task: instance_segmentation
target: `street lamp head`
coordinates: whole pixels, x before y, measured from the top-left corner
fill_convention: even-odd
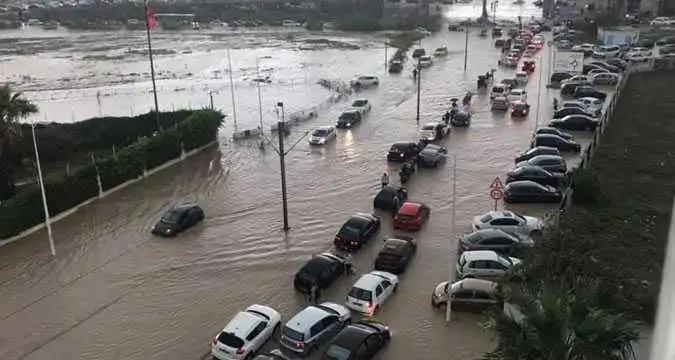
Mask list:
[[[282,107],[283,109],[284,105],[283,102],[278,102],[277,105],[278,107]]]

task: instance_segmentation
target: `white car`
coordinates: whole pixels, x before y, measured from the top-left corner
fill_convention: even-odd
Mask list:
[[[525,102],[527,101],[527,94],[526,90],[522,89],[513,89],[509,94],[507,97],[510,102],[514,102],[518,101]]]
[[[496,97],[501,96],[507,96],[509,91],[508,87],[505,85],[498,84],[493,86],[490,92],[490,98],[493,99]]]
[[[586,76],[591,77],[594,75],[601,73],[605,73],[607,72],[606,69],[591,69],[587,74]]]
[[[594,85],[616,85],[619,81],[619,75],[614,73],[604,72],[606,73],[602,73],[596,74],[592,76],[592,80]]]
[[[414,31],[422,35],[426,36],[431,35],[431,32],[429,31],[425,28],[421,26],[417,26]]]
[[[673,19],[666,17],[657,17],[650,21],[650,25],[654,26],[675,25],[675,19]]]
[[[356,99],[351,105],[352,109],[355,110],[359,111],[362,115],[364,115],[371,110],[371,105],[369,101],[365,99]]]
[[[398,276],[387,272],[379,271],[373,271],[364,275],[354,284],[346,298],[346,306],[351,309],[366,315],[372,315],[376,313],[379,308],[397,289],[399,281]]]
[[[503,256],[492,250],[477,250],[475,251],[466,251],[462,253],[457,262],[456,267],[456,275],[458,279],[471,278],[475,278],[489,280],[498,280],[503,279],[510,269],[515,266],[521,264],[521,260],[516,258]]]
[[[517,71],[515,75],[515,78],[518,83],[523,84],[527,84],[528,80],[529,77],[527,72],[523,71]]]
[[[578,98],[577,101],[583,104],[587,112],[594,114],[599,114],[602,112],[603,106],[604,101],[600,99],[591,97],[585,97],[581,98]]]
[[[211,353],[213,358],[223,360],[231,360],[248,359],[252,358],[254,353],[262,347],[271,337],[280,324],[281,318],[280,314],[275,310],[266,306],[254,304],[250,306],[244,311],[237,313],[234,318],[230,321],[220,333],[213,337]]]
[[[576,75],[569,78],[561,81],[561,86],[568,83],[579,83],[592,84],[592,78],[586,75]]]
[[[431,56],[425,55],[420,57],[419,58],[419,63],[420,67],[425,68],[429,67],[433,64],[433,60]]]
[[[441,139],[447,135],[448,135],[450,131],[450,127],[441,122],[431,122],[423,125],[420,129],[418,133],[418,139],[426,141],[435,141]]]
[[[484,229],[499,229],[510,233],[526,235],[530,236],[537,233],[541,233],[545,223],[540,219],[535,217],[521,215],[507,210],[501,211],[491,211],[473,218],[472,225],[473,231]]]
[[[438,307],[445,305],[450,297],[452,304],[459,304],[467,306],[475,306],[486,307],[498,305],[502,303],[502,298],[499,288],[498,283],[489,280],[466,278],[450,284],[446,281],[440,283],[436,285],[432,293],[431,301],[433,306]],[[453,296],[448,296],[449,291]]]
[[[323,145],[336,137],[336,129],[332,126],[321,126],[312,130],[308,137],[308,141],[310,145]]]
[[[582,52],[585,54],[590,54],[594,51],[595,47],[595,45],[594,44],[584,43],[585,44],[575,45],[571,48],[571,51],[576,52]]]
[[[356,77],[350,81],[350,85],[356,87],[366,87],[379,85],[379,78],[375,76],[358,76]]]
[[[604,45],[602,46],[598,46],[593,52],[592,57],[597,58],[609,58],[616,57],[620,54],[621,50],[619,46],[611,45]]]

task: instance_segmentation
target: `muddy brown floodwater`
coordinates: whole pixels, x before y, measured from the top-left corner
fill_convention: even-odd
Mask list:
[[[353,130],[340,130],[334,142],[322,148],[310,148],[304,140],[287,156],[290,232],[282,233],[278,157],[269,149],[262,153],[253,142],[232,143],[230,122],[221,133],[218,146],[92,204],[53,226],[58,256],[50,258],[44,230],[0,249],[0,359],[200,359],[208,355],[211,339],[237,311],[255,302],[277,308],[285,321],[307,304],[306,297],[296,293],[292,286],[293,275],[311,255],[332,249],[333,235],[350,214],[371,210],[382,172],[398,173],[397,166],[386,163],[385,153],[394,141],[415,139],[419,125],[415,121],[415,90],[409,61],[403,74],[389,75],[379,66],[380,85],[353,96],[370,100],[373,110]],[[470,218],[493,207],[487,189],[492,180],[512,168],[514,155],[527,148],[535,123],[535,111],[527,119],[517,120],[504,113],[491,113],[485,92],[473,97],[473,124],[467,129],[455,129],[443,143],[457,158],[456,234],[451,230],[451,163],[417,172],[408,185],[410,196],[431,206],[431,218],[422,231],[414,235],[418,240],[418,253],[401,279],[398,293],[383,306],[377,317],[393,329],[393,338],[379,359],[474,359],[491,346],[490,334],[481,328],[482,315],[455,311],[451,324],[444,323],[444,314],[430,305],[432,287],[448,278],[450,264],[454,265],[456,237],[470,229]],[[427,51],[446,45],[451,52],[422,73],[421,123],[439,119],[450,99],[475,89],[475,76],[495,67],[500,50],[493,47],[491,38],[480,39],[475,31],[471,33],[468,71],[462,72],[464,34],[444,31],[422,40]],[[150,227],[170,205],[181,201],[195,201],[205,209],[206,221],[171,240],[151,236]],[[376,240],[354,255],[358,275],[369,270],[384,238],[392,234],[391,218],[382,213],[383,224]],[[347,101],[320,112],[319,117],[294,128],[288,140],[292,141],[314,126],[334,123]],[[357,276],[341,278],[323,293],[323,299],[341,303]],[[538,75],[535,71],[527,86],[530,104],[536,105]],[[552,91],[543,89],[540,114],[549,114]],[[360,59],[367,70],[381,62],[381,53]],[[548,73],[547,49],[539,53],[544,75]],[[499,69],[496,79],[513,76],[513,70]],[[278,347],[272,341],[264,349]]]

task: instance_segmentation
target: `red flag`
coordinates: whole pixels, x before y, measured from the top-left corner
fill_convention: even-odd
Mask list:
[[[154,11],[155,10],[151,9],[146,3],[145,11],[146,9],[146,22],[149,29],[153,29],[155,28],[157,24]]]

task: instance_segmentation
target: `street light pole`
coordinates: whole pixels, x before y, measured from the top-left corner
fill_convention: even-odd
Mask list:
[[[264,135],[263,134],[263,119],[262,112],[261,95],[260,82],[259,65],[259,61],[260,60],[256,59],[256,70],[257,82],[256,80],[257,88],[259,118],[260,136]]]
[[[456,163],[457,163],[456,154],[453,154],[452,182],[452,208],[451,227],[451,231],[452,235],[451,242],[455,235],[456,225]],[[452,301],[451,286],[455,276],[454,271],[453,262],[449,261],[448,293],[448,298],[446,306],[446,322],[449,322],[451,319],[451,305]]]
[[[538,127],[539,116],[540,110],[540,101],[541,95],[542,71],[543,65],[541,65],[541,61],[540,62],[538,80],[538,87],[537,102],[537,106],[535,120],[535,126],[534,130],[535,132]],[[540,58],[541,59],[541,55]]]
[[[420,120],[420,105],[421,83],[421,77],[422,73],[421,62],[421,57],[422,56],[418,57],[417,72],[417,103],[416,120],[418,124]]]
[[[282,197],[283,219],[283,231],[289,231],[288,219],[287,202],[286,181],[285,158],[284,141],[285,123],[284,121],[285,117],[284,112],[285,114],[284,106],[283,102],[278,102],[277,106],[281,107],[282,111],[282,121],[278,122],[278,130],[279,149],[280,165],[281,177]]]
[[[231,94],[232,108],[235,130],[237,127],[237,119],[235,101],[233,77],[232,73],[233,71],[231,61],[230,53],[230,49],[228,47],[227,51],[228,63],[228,69]]]
[[[388,65],[388,55],[387,53],[388,49],[388,45],[386,41],[384,43],[384,63],[385,73],[386,73]]]
[[[41,168],[40,159],[37,145],[37,141],[35,131],[35,125],[34,121],[31,125],[33,141],[35,155],[38,174],[38,179],[40,186],[44,210],[45,220],[45,224],[47,228],[48,238],[51,253],[52,257],[56,255],[51,226],[51,221],[48,207],[43,177],[42,175]]]
[[[467,19],[466,31],[465,48],[464,68],[464,70],[465,72],[467,68],[468,52],[469,32],[470,19],[471,18]]]

